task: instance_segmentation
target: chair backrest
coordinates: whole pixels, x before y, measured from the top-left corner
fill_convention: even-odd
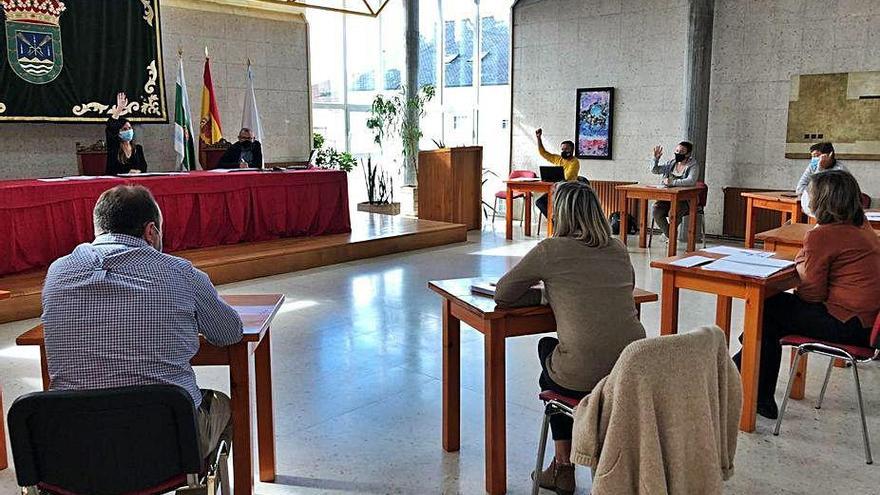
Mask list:
[[[861,192],[860,200],[861,206],[864,208],[862,209],[866,209],[870,208],[871,204],[871,198],[868,194],[862,193]]]
[[[181,485],[189,474],[199,473],[202,469],[195,410],[192,398],[183,388],[170,385],[148,385],[84,391],[56,391],[31,393],[17,399],[11,406],[8,417],[9,431],[18,484],[23,487],[42,486],[53,492],[75,495],[99,494],[164,493]],[[159,491],[150,491],[159,487],[167,487]]]
[[[520,178],[537,178],[538,176],[536,172],[529,170],[512,170],[509,176],[509,180]]]
[[[878,314],[873,327],[870,337],[869,342],[870,346],[876,349],[880,350],[880,314]]]
[[[702,189],[699,194],[698,203],[698,207],[705,207],[707,203],[708,191],[708,186],[704,181],[699,181],[695,184]]]

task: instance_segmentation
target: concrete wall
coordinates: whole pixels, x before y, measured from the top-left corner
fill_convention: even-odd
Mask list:
[[[614,161],[581,160],[583,174],[590,178],[655,181],[646,167],[652,144],[661,143],[668,151],[682,138],[685,48],[687,33],[687,0],[520,0],[514,9],[513,122],[512,166],[534,168],[541,162],[534,147],[534,127],[545,128],[545,143],[556,148],[561,140],[574,138],[575,88],[593,86],[615,86]],[[707,231],[721,233],[723,186],[792,188],[806,164],[804,160],[788,160],[783,158],[790,77],[795,74],[871,70],[880,70],[880,3],[875,0],[717,0],[714,29],[711,99],[708,131],[707,180],[711,188],[707,213]],[[880,196],[880,162],[848,161],[847,165],[859,179],[863,189],[874,197]]]
[[[170,120],[173,120],[178,47],[184,49],[184,67],[194,119],[199,119],[205,45],[211,55],[211,68],[225,137],[235,139],[240,126],[246,85],[246,65],[248,56],[254,65],[257,102],[266,136],[263,141],[265,157],[270,161],[307,159],[310,149],[310,117],[307,30],[302,16],[272,14],[261,17],[236,15],[242,11],[208,11],[168,6],[164,0],[161,8],[166,96]],[[77,174],[75,142],[93,143],[104,136],[104,127],[100,124],[1,124],[0,129],[0,178],[18,178]],[[171,124],[136,125],[137,140],[144,146],[146,158],[151,170],[171,169],[174,161]],[[186,5],[200,5],[196,3],[177,2]]]

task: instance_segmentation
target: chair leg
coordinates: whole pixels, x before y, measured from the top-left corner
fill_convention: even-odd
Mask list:
[[[790,374],[786,390],[776,423],[773,432],[773,436],[778,436],[783,418],[785,410],[794,381],[800,361],[803,355],[802,351],[798,348],[795,359],[791,366]]]
[[[536,237],[540,237],[540,233],[542,220],[543,218],[543,214],[539,211],[537,216],[538,218],[537,226]]]
[[[535,469],[533,473],[533,480],[532,495],[539,495],[539,476],[543,469],[544,458],[545,454],[549,427],[550,414],[546,410],[546,405],[545,408],[542,423],[536,462]]]
[[[830,378],[833,366],[835,359],[830,357],[823,384],[815,408],[820,410],[821,408]]]
[[[866,462],[868,464],[872,464],[873,462],[870,445],[870,441],[866,421],[865,413],[858,372],[857,363],[853,360],[851,362],[858,403],[865,450]]]
[[[520,225],[522,228],[524,224],[525,214],[525,210],[526,206],[525,202],[525,198],[524,197],[521,201],[522,206],[521,211],[521,220]]]
[[[492,222],[493,226],[495,221],[498,205],[498,199],[500,199],[496,197],[494,203],[492,219]]]
[[[651,225],[648,231],[648,248],[650,248],[652,244],[653,232],[655,224],[655,222],[652,215]]]

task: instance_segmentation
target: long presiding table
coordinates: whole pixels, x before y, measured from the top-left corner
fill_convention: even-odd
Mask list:
[[[59,181],[23,180],[0,181],[0,272],[0,276],[48,266],[56,259],[71,252],[75,246],[94,239],[92,210],[101,192],[121,184],[140,184],[151,190],[164,214],[163,239],[165,250],[171,252],[187,249],[300,236],[313,236],[351,232],[346,174],[340,170],[311,170],[275,172],[268,171],[216,172],[199,171],[172,176],[114,177]]]
[[[442,297],[442,442],[444,451],[453,452],[460,450],[460,325],[462,321],[484,335],[485,403],[485,461],[486,491],[494,495],[506,493],[506,423],[505,362],[505,338],[553,332],[557,329],[553,310],[548,306],[538,306],[514,308],[497,307],[492,298],[473,294],[470,289],[472,284],[486,279],[466,278],[428,282],[429,288]],[[659,295],[636,288],[633,295],[637,310],[645,303],[657,301]]]
[[[260,480],[266,482],[274,481],[276,472],[271,367],[270,325],[284,301],[284,296],[280,294],[259,295],[227,295],[222,298],[237,310],[244,324],[244,337],[239,343],[226,347],[215,347],[200,336],[200,347],[190,363],[195,366],[229,366],[233,431],[233,463],[234,481],[233,492],[237,495],[252,495],[254,486],[254,471],[251,405],[256,402],[257,442]],[[25,346],[39,346],[43,387],[48,390],[50,381],[46,358],[42,325],[38,325],[17,338],[15,344]],[[251,366],[253,366],[255,388],[251,387]]]

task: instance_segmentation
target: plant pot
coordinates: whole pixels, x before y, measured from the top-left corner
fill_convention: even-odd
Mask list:
[[[368,202],[361,202],[363,203],[358,203],[357,208],[358,211],[388,215],[396,215],[400,214],[401,206],[399,202],[380,204],[372,204]]]

